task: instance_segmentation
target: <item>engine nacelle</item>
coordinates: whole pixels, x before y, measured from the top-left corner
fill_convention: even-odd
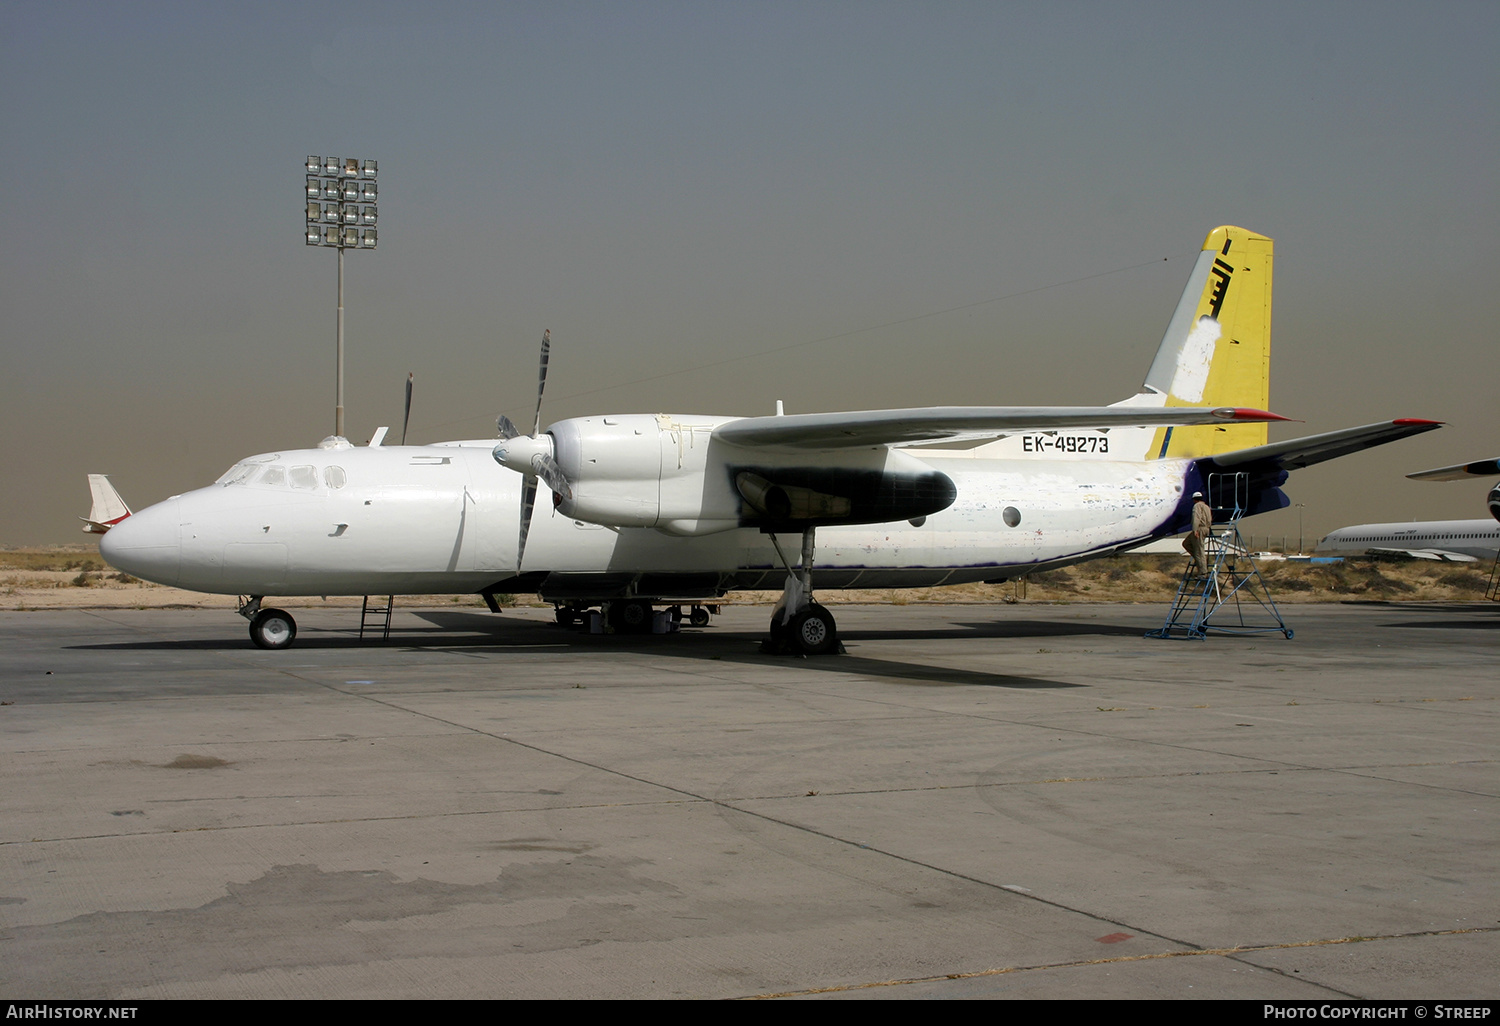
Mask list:
[[[949,506],[957,496],[952,480],[913,457],[881,446],[821,451],[735,447],[713,438],[713,428],[733,418],[622,415],[564,420],[549,427],[553,453],[574,494],[556,502],[560,512],[576,519],[613,527],[649,527],[683,535],[707,534],[745,526],[795,532],[806,526],[892,522],[928,516]]]
[[[1487,500],[1487,506],[1490,513],[1497,521],[1500,521],[1500,484],[1498,484],[1488,493]]]
[[[553,438],[554,456],[573,490],[573,495],[558,502],[559,511],[572,518],[608,526],[629,527],[655,527],[660,518],[663,433],[656,417],[644,414],[571,419],[552,424],[547,433]]]

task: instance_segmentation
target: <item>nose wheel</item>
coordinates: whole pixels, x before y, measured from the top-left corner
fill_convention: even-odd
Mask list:
[[[261,609],[251,619],[249,627],[250,638],[257,647],[272,650],[285,648],[291,645],[295,638],[297,629],[294,618],[288,613],[279,609]]]

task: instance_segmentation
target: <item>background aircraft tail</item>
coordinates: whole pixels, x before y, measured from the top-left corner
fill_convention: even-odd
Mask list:
[[[1209,233],[1147,375],[1144,392],[1118,405],[1237,407],[1268,409],[1273,262],[1273,239],[1233,226],[1220,226]],[[1144,458],[1199,457],[1262,445],[1268,440],[1266,423],[1156,428]]]
[[[91,513],[85,518],[81,518],[84,522],[83,531],[87,533],[104,534],[113,526],[131,515],[131,511],[109,481],[106,475],[89,473],[88,478],[92,500]]]

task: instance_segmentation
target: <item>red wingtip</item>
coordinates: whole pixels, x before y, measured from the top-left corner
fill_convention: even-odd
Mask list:
[[[1267,411],[1251,408],[1233,408],[1234,419],[1238,421],[1244,420],[1253,421],[1289,421],[1290,418]]]
[[[1418,418],[1400,418],[1392,421],[1392,425],[1403,426],[1410,426],[1431,425],[1436,426],[1443,425],[1447,422]]]

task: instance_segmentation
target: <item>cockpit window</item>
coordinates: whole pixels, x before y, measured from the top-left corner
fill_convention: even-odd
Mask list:
[[[315,467],[310,465],[298,465],[290,468],[289,473],[290,484],[293,489],[310,490],[317,488],[317,471]]]
[[[280,487],[284,486],[286,478],[286,468],[278,466],[273,466],[266,469],[260,480],[261,484],[272,487]]]
[[[280,453],[275,453],[247,458],[234,465],[219,478],[215,483],[225,486],[237,484],[246,484],[256,479],[257,473],[261,466],[272,463],[280,459]]]
[[[259,468],[253,465],[242,463],[233,466],[220,477],[216,483],[223,486],[227,486],[246,483]]]

